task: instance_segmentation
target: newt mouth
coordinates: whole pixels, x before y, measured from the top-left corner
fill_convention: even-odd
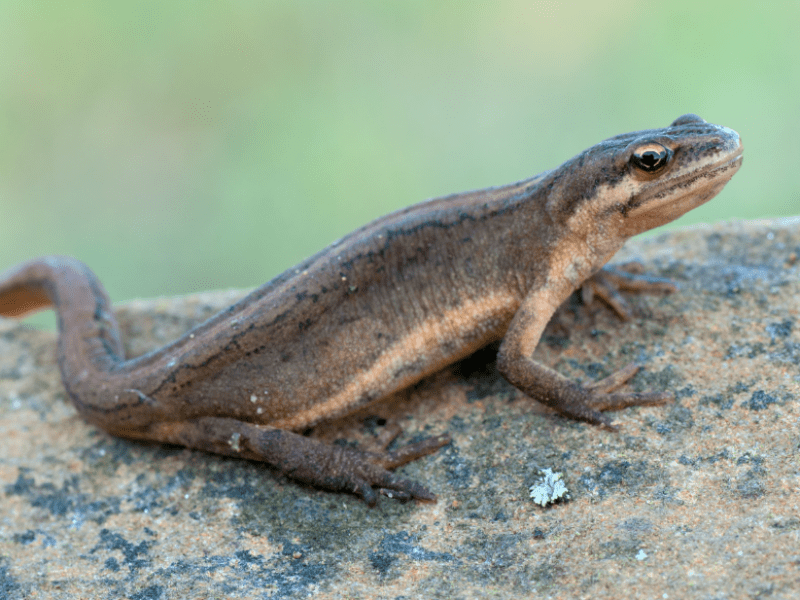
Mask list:
[[[705,173],[701,174],[702,177],[710,178],[713,182],[712,186],[715,190],[712,195],[716,194],[733,176],[741,166],[743,161],[743,147],[740,141],[738,147],[733,156],[709,168]]]
[[[743,158],[743,145],[739,139],[737,148],[718,161],[709,163],[677,177],[665,186],[662,181],[662,189],[657,187],[653,197],[657,199],[656,205],[662,204],[662,200],[673,202],[688,196],[698,195],[703,196],[710,187],[718,191],[731,179],[741,166]],[[648,204],[645,199],[640,204]],[[708,195],[704,201],[712,197]],[[703,203],[699,202],[696,206]]]

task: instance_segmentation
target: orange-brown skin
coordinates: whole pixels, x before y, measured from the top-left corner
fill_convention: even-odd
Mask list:
[[[399,498],[436,499],[427,489],[388,470],[433,451],[450,440],[443,435],[392,452],[372,453],[328,445],[296,433],[324,420],[342,415],[406,387],[491,342],[501,340],[497,367],[514,386],[566,416],[608,425],[600,410],[665,401],[665,394],[609,393],[633,374],[631,370],[589,387],[580,387],[530,357],[546,324],[560,303],[604,265],[630,236],[670,221],[714,196],[741,166],[742,145],[736,132],[685,114],[668,127],[615,136],[587,150],[555,169],[515,184],[436,199],[406,208],[370,223],[289,270],[171,344],[139,358],[125,360],[110,302],[97,278],[82,262],[62,256],[36,259],[0,275],[0,316],[17,316],[53,305],[59,321],[59,362],[66,390],[82,416],[114,435],[170,443],[268,462],[290,477],[325,488],[353,492],[374,505],[377,490]]]

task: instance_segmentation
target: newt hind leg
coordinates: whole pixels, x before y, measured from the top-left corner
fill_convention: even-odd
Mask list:
[[[214,453],[266,462],[291,479],[333,491],[350,492],[362,497],[368,505],[375,506],[378,493],[403,501],[414,499],[435,503],[437,497],[422,485],[392,473],[392,469],[432,453],[451,441],[447,434],[425,439],[390,452],[371,452],[327,444],[318,440],[277,428],[252,424],[229,418],[204,417],[185,421],[154,424],[146,430],[128,436],[136,438],[175,444]]]

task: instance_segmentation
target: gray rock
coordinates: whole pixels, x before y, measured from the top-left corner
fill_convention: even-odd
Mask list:
[[[0,320],[0,598],[159,598],[189,597],[294,598],[321,595],[332,598],[598,597],[616,591],[632,598],[790,597],[796,591],[800,492],[797,464],[800,402],[800,219],[723,224],[673,232],[630,243],[615,262],[641,258],[652,274],[674,278],[681,288],[673,295],[630,297],[637,317],[624,324],[606,309],[572,299],[554,316],[536,357],[579,381],[603,376],[635,359],[646,365],[630,384],[633,389],[671,389],[675,404],[625,410],[615,415],[618,434],[562,419],[522,396],[497,375],[490,349],[444,371],[381,406],[316,429],[313,435],[368,445],[388,415],[400,415],[405,432],[400,442],[449,430],[454,444],[403,468],[403,474],[426,484],[440,496],[437,504],[401,504],[385,499],[373,510],[354,497],[320,491],[287,481],[263,465],[172,447],[119,440],[82,421],[65,397],[54,358],[55,335]],[[118,309],[129,353],[138,354],[162,345],[242,294],[235,291],[181,298],[131,302]],[[544,508],[532,503],[528,490],[545,467],[562,472],[572,498]]]

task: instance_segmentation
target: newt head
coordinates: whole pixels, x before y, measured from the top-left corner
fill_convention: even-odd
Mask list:
[[[590,148],[567,162],[553,185],[554,192],[547,201],[547,210],[556,222],[561,222],[576,235],[589,236],[600,229],[607,240],[614,238],[620,243],[632,236],[672,221],[714,197],[741,167],[743,147],[738,133],[731,129],[706,122],[697,115],[687,114],[678,118],[668,127],[619,135],[608,139]]]

